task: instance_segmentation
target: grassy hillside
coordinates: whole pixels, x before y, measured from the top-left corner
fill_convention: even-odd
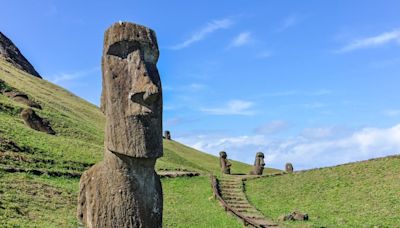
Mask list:
[[[2,152],[6,152],[4,148],[8,146],[3,141],[11,141],[15,143],[21,148],[25,148],[23,153],[13,153],[9,149],[1,161],[1,165],[43,169],[64,172],[80,172],[102,159],[103,151],[103,133],[105,118],[97,107],[61,88],[44,80],[29,76],[24,72],[17,70],[9,64],[0,59],[0,79],[10,86],[29,95],[30,98],[36,101],[42,106],[44,110],[35,110],[39,115],[49,120],[53,129],[57,132],[56,136],[50,135],[33,130],[25,126],[19,115],[24,105],[13,101],[4,95],[0,95],[0,138],[4,139],[0,144],[0,148],[4,147]],[[157,161],[157,168],[168,169],[186,169],[204,173],[219,172],[219,163],[217,157],[192,149],[174,141],[166,141],[164,144],[165,156]],[[248,172],[251,168],[248,164],[233,161],[234,172]]]
[[[26,106],[0,94],[0,227],[77,227],[75,215],[79,181],[78,175],[95,163],[101,160],[103,155],[103,142],[104,116],[97,107],[53,84],[28,75],[0,59],[0,87],[8,86],[25,93],[33,100],[39,103],[44,109],[35,111],[40,115],[50,121],[52,128],[57,132],[55,136],[33,130],[26,126],[20,116],[20,112]],[[164,157],[157,160],[156,169],[183,169],[200,172],[206,176],[193,178],[163,179],[162,183],[164,190],[164,226],[169,227],[209,227],[213,224],[228,227],[238,227],[239,223],[234,219],[226,214],[216,201],[207,199],[212,195],[207,173],[219,173],[219,162],[217,157],[190,148],[174,141],[164,141]],[[251,168],[248,164],[232,161],[235,172],[247,173]],[[3,171],[11,168],[16,168],[31,172],[20,172],[12,173]],[[35,175],[40,171],[50,175]]]
[[[289,213],[296,209],[309,214],[311,221],[304,223],[287,223],[288,226],[300,226],[309,225],[313,227],[400,227],[400,155],[384,158],[334,167],[313,170],[287,175],[248,181],[246,185],[246,194],[251,202],[266,215],[276,219],[279,215]]]

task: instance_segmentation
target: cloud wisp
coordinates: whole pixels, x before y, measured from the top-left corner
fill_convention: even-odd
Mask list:
[[[275,120],[258,127],[254,130],[257,134],[266,134],[268,135],[278,133],[288,128],[289,128],[289,124],[285,121],[281,120]]]
[[[280,27],[278,28],[277,32],[282,32],[290,28],[291,27],[292,27],[299,23],[300,19],[297,15],[290,15],[284,19]]]
[[[245,45],[251,42],[252,40],[252,34],[249,32],[241,32],[235,37],[234,38],[229,45],[228,48],[236,47],[240,47]]]
[[[308,91],[291,90],[274,92],[263,94],[260,96],[264,97],[277,97],[296,96],[321,96],[330,95],[334,92],[332,90],[326,89],[318,89],[320,90]]]
[[[297,170],[302,169],[307,169],[330,166],[373,158],[397,154],[400,154],[400,124],[387,128],[363,128],[346,134],[339,137],[332,137],[335,134],[334,129],[316,129],[309,133],[309,137],[303,134],[296,137],[283,139],[273,139],[267,135],[262,135],[258,134],[254,135],[230,136],[222,135],[204,135],[181,138],[176,139],[199,150],[214,153],[223,150],[227,151],[230,158],[239,160],[251,164],[257,151],[262,151],[266,154],[267,167],[283,168],[286,162],[292,162]]]
[[[222,29],[226,29],[232,26],[234,22],[230,19],[225,18],[227,19],[218,20],[214,20],[208,23],[204,27],[199,30],[195,32],[187,39],[182,42],[171,47],[169,48],[173,50],[178,50],[189,47],[191,45],[204,39],[209,35],[212,33]]]
[[[94,73],[95,73],[99,72],[100,68],[101,67],[94,67],[92,68],[78,71],[70,73],[62,73],[56,74],[47,78],[51,79],[49,80],[52,82],[56,84],[61,84],[65,82],[74,80],[80,78],[88,76]]]
[[[380,46],[391,42],[400,42],[400,29],[396,29],[391,31],[382,33],[378,35],[364,38],[358,39],[352,42],[351,42],[337,51],[339,53],[354,51],[355,50],[368,48]]]
[[[207,114],[214,115],[253,115],[256,113],[255,112],[252,108],[254,107],[254,103],[249,101],[241,100],[232,100],[220,107],[214,108],[202,108],[199,110]]]

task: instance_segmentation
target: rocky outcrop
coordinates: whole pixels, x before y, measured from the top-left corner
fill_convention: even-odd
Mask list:
[[[83,174],[80,181],[77,216],[81,223],[87,227],[162,227],[163,196],[160,178],[154,170],[156,159],[163,155],[162,134],[162,91],[160,79],[156,65],[159,54],[155,33],[150,28],[126,22],[113,24],[105,33],[102,62],[103,84],[101,100],[101,108],[106,117],[105,140],[104,144],[105,148],[103,161],[95,165]]]
[[[7,62],[9,62],[15,66],[15,67],[28,73],[39,78],[42,78],[39,74],[29,62],[23,55],[20,51],[9,38],[7,38],[4,34],[0,32],[0,57],[4,58]]]

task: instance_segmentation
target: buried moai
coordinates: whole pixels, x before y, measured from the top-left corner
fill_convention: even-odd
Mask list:
[[[227,153],[224,151],[222,151],[218,154],[220,154],[220,165],[222,173],[226,174],[230,174],[230,170],[231,164],[228,160],[227,157]]]
[[[254,166],[254,171],[253,169],[250,173],[250,175],[261,175],[263,174],[264,166],[265,166],[264,159],[264,154],[262,152],[258,152],[256,155]]]
[[[286,163],[285,166],[285,171],[288,173],[293,173],[294,169],[292,163]]]
[[[95,165],[83,174],[80,181],[80,189],[77,214],[79,220],[85,227],[162,227],[162,221],[163,199],[160,179],[154,170],[156,159],[163,155],[162,134],[162,92],[160,78],[156,65],[159,55],[155,33],[151,29],[135,24],[123,22],[114,24],[105,32],[102,62],[102,73],[103,81],[102,85],[101,108],[106,117],[105,138],[104,145],[105,149],[103,161]]]
[[[171,140],[171,135],[170,131],[165,131],[164,134],[164,138],[167,140]]]

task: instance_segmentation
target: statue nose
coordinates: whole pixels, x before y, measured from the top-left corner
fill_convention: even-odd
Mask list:
[[[142,92],[131,93],[130,96],[131,101],[139,104],[145,106],[149,106],[156,102],[159,96],[159,92],[158,88],[154,85],[153,85],[149,87],[144,91]]]

